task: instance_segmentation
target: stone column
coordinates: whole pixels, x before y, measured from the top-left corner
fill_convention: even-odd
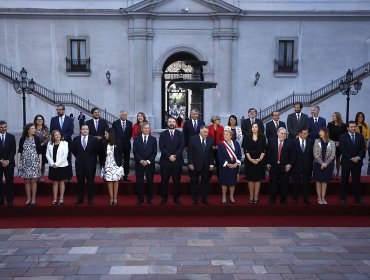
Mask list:
[[[152,21],[148,19],[148,15],[135,15],[129,19],[129,30],[128,34],[129,44],[129,54],[128,56],[129,62],[128,66],[130,71],[129,83],[129,103],[127,109],[131,118],[135,120],[137,112],[142,111],[149,115],[149,119],[153,119],[152,105],[152,92],[151,94],[152,82],[151,70],[152,62],[152,43],[153,33],[150,27]]]
[[[214,64],[215,74],[215,80],[218,84],[213,99],[213,111],[218,113],[221,117],[223,122],[225,122],[230,114],[234,112],[231,101],[233,98],[233,72],[235,68],[233,61],[233,41],[238,39],[238,35],[237,28],[234,27],[234,18],[230,16],[220,16],[214,18],[214,31],[213,31],[215,58]]]

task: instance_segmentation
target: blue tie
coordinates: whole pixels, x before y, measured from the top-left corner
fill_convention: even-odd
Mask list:
[[[122,126],[123,133],[125,133],[126,126],[126,122],[124,120]]]
[[[63,126],[63,122],[64,124],[63,117],[60,117],[60,127],[62,130]]]
[[[301,146],[302,151],[304,154],[305,148],[304,141],[303,139]]]
[[[83,140],[83,149],[85,150],[87,145],[86,141],[86,137],[84,135]]]
[[[351,134],[351,138],[353,143],[355,143],[355,134],[353,134],[355,133]]]

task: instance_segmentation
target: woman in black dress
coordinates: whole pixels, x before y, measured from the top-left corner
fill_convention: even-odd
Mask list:
[[[65,181],[69,176],[68,159],[67,161],[68,153],[68,143],[62,140],[61,132],[58,130],[53,130],[51,136],[51,140],[48,144],[47,148],[46,157],[49,163],[49,173],[48,178],[52,181],[53,191],[53,198],[52,205],[63,205],[64,203]],[[58,190],[59,188],[60,196],[59,202],[57,202]]]
[[[36,115],[34,119],[34,123],[36,130],[36,136],[39,137],[39,138],[41,142],[42,162],[41,174],[40,181],[41,183],[44,182],[45,165],[48,162],[46,156],[47,145],[49,141],[50,133],[49,128],[45,125],[45,121],[43,116],[39,114],[37,115]]]
[[[336,168],[336,173],[334,179],[339,180],[340,163],[341,153],[339,147],[339,138],[342,134],[347,132],[347,129],[345,124],[343,123],[341,115],[339,112],[334,112],[332,115],[332,122],[328,123],[327,127],[329,131],[329,138],[335,142],[336,150],[336,158],[335,162]]]
[[[313,146],[314,163],[313,178],[316,182],[316,188],[318,199],[318,204],[323,205],[321,204],[327,205],[325,198],[327,188],[327,184],[331,181],[334,167],[334,163],[335,153],[336,150],[334,141],[330,140],[329,135],[329,130],[324,127],[320,129],[319,134],[320,138],[315,140],[314,147]]]
[[[229,188],[230,192],[230,202],[234,204],[235,203],[234,194],[235,186],[237,182],[237,178],[239,171],[239,167],[241,163],[241,150],[240,146],[238,142],[232,139],[234,133],[230,130],[225,130],[223,134],[224,141],[220,142],[218,146],[217,152],[219,160],[219,168],[220,166],[219,175],[219,181],[222,186],[222,203],[225,204],[227,203],[226,198],[227,189]]]
[[[254,123],[251,128],[251,133],[244,138],[243,143],[243,147],[245,155],[245,176],[248,181],[249,194],[250,196],[249,203],[259,203],[259,194],[261,183],[265,176],[265,169],[264,158],[266,150],[266,137],[260,132],[258,124]]]

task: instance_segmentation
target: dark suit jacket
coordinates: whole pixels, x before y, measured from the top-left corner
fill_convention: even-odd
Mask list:
[[[121,146],[119,142],[117,142],[114,146],[114,155],[115,161],[118,167],[123,165],[122,152]],[[103,144],[102,162],[102,166],[105,166],[106,157],[107,153],[107,148],[108,144],[104,139]]]
[[[312,172],[313,160],[313,146],[314,142],[312,139],[308,138],[306,140],[304,154],[302,151],[300,144],[299,137],[292,140],[291,147],[291,154],[290,163],[292,166],[292,173],[294,174],[298,174],[302,173],[309,174]]]
[[[350,165],[354,164],[351,160],[351,158],[359,156],[362,159],[356,164],[362,166],[363,162],[363,158],[365,157],[366,153],[366,148],[364,139],[363,135],[359,133],[355,133],[355,143],[353,143],[349,133],[345,133],[340,136],[339,141],[339,148],[342,153],[341,161],[341,165],[347,167],[352,166]]]
[[[317,123],[314,122],[314,118],[312,117],[310,117],[309,120],[309,137],[312,139],[317,139],[321,136],[319,136],[319,132],[322,127],[326,127],[326,122],[325,118],[319,117]]]
[[[96,164],[97,150],[97,142],[96,138],[90,135],[88,137],[87,145],[85,151],[81,143],[81,135],[78,136],[74,137],[73,140],[71,147],[71,151],[72,153],[75,157],[75,164],[76,168],[81,168],[86,165],[91,168],[95,168]]]
[[[297,137],[298,133],[300,128],[304,128],[308,130],[309,128],[308,114],[301,113],[300,121],[298,123],[296,113],[291,113],[293,114],[289,114],[287,120],[287,127],[289,135],[290,138],[293,139]]]
[[[65,115],[65,116],[62,129],[60,126],[59,120],[59,116],[56,116],[51,118],[50,127],[50,131],[57,130],[61,131],[62,136],[64,140],[70,143],[72,142],[72,137],[74,130],[74,126],[73,119]]]
[[[244,120],[241,127],[243,135],[243,137],[246,137],[249,133],[250,135],[252,125],[251,123],[251,119],[249,118],[248,118]],[[262,120],[261,120],[257,118],[255,119],[255,123],[257,123],[259,127],[260,132],[263,134],[264,134],[264,126]]]
[[[6,133],[4,147],[0,142],[0,159],[5,160],[9,160],[9,167],[15,167],[15,162],[14,157],[16,153],[16,143],[14,134]]]
[[[197,171],[205,171],[209,170],[209,166],[214,164],[213,143],[213,139],[209,137],[207,137],[205,141],[206,143],[206,148],[207,149],[203,150],[203,146],[199,135],[194,135],[196,136],[191,137],[189,141],[188,154],[188,165],[194,165],[194,169]]]
[[[182,155],[184,148],[184,137],[182,132],[176,129],[174,134],[173,141],[171,139],[169,130],[168,129],[162,132],[161,133],[159,139],[159,148],[161,152],[161,155],[159,163],[162,166],[169,166],[170,164],[174,164],[178,166],[182,166],[184,161],[183,160],[183,155]],[[172,155],[176,155],[176,159],[177,160],[172,163],[168,158]]]
[[[271,138],[268,143],[266,158],[266,162],[272,166],[277,165],[278,161],[278,152],[279,142],[277,137],[273,138]],[[284,139],[280,160],[280,164],[284,166],[290,163],[291,155],[291,144],[292,140],[290,139]]]
[[[183,134],[185,142],[185,147],[188,147],[190,138],[195,135],[198,135],[200,132],[200,127],[203,125],[205,125],[204,121],[199,119],[197,121],[197,128],[195,131],[193,125],[193,120],[191,119],[187,119],[189,120],[185,121],[182,132],[183,132]]]
[[[151,166],[155,166],[155,160],[157,153],[157,142],[156,138],[150,135],[148,135],[146,148],[144,145],[142,135],[139,135],[135,137],[133,144],[133,151],[135,162],[136,168],[144,168],[140,163],[141,160],[149,160]]]
[[[132,127],[133,125],[131,121],[127,120],[126,121],[126,125],[125,132],[123,132],[120,119],[114,121],[112,125],[113,131],[114,129],[116,139],[119,141],[120,141],[121,149],[124,151],[130,151],[131,149],[131,145]]]
[[[277,137],[277,130],[275,124],[275,123],[272,119],[270,122],[266,123],[266,138],[269,140]],[[286,128],[286,124],[284,122],[280,121],[279,122],[279,128],[281,127]]]
[[[98,127],[98,131],[96,131],[95,124],[95,119],[91,119],[85,122],[87,123],[84,123],[88,126],[89,130],[89,135],[95,136],[99,136],[104,137],[104,133],[107,128],[109,128],[108,122],[105,119],[99,118]]]

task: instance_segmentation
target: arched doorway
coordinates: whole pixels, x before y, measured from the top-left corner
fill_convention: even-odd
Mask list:
[[[177,89],[174,83],[177,81],[190,80],[191,78],[192,67],[189,65],[185,65],[184,61],[189,60],[197,60],[199,59],[189,52],[179,52],[170,56],[165,62],[162,69],[162,128],[167,128],[167,117],[170,115],[175,117],[178,121],[178,126],[181,127],[181,125],[189,115],[191,107],[200,110],[200,115],[201,119],[203,115],[203,96],[201,100],[198,98],[192,98],[193,93],[192,90],[182,89]],[[203,73],[200,78],[203,80]],[[197,95],[198,97],[199,91]]]

